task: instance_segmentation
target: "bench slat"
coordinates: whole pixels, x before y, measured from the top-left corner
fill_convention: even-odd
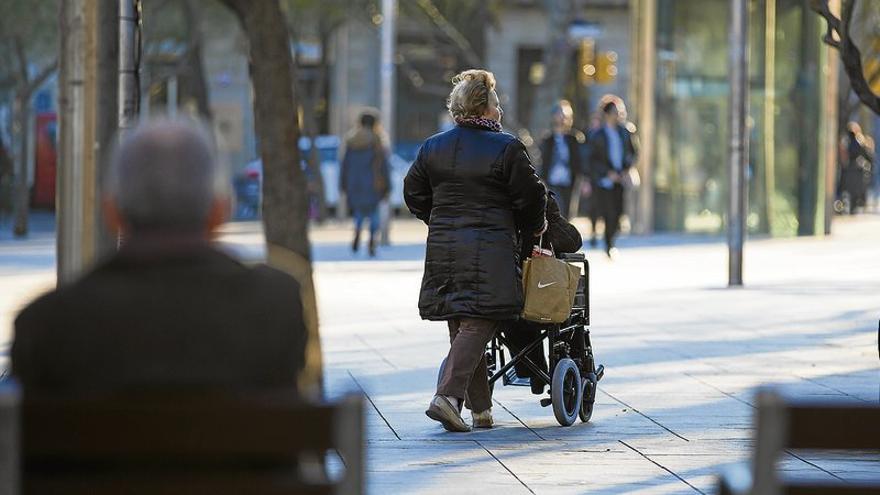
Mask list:
[[[880,405],[864,403],[834,403],[815,401],[795,401],[791,402],[787,409],[788,425],[788,435],[786,447],[795,449],[880,450]]]
[[[302,494],[307,495],[329,495],[334,493],[334,487],[328,484],[306,485],[291,478],[263,475],[231,475],[220,473],[214,473],[210,475],[198,476],[173,476],[151,475],[135,476],[128,474],[84,477],[80,475],[64,476],[30,476],[25,479],[22,495],[94,495],[99,494],[154,495],[237,495],[243,494],[278,495]]]
[[[299,452],[328,450],[333,446],[334,407],[304,404],[292,397],[288,400],[209,397],[196,397],[164,399],[124,397],[113,401],[102,398],[40,398],[26,397],[23,404],[22,435],[25,460],[74,456],[82,461],[109,458],[117,461],[127,458],[197,459],[235,457],[241,459],[253,458],[263,460],[290,456]]]

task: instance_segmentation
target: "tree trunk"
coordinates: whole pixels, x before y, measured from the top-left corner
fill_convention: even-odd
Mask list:
[[[194,98],[199,115],[209,123],[212,119],[207,79],[204,70],[202,51],[203,36],[195,0],[185,0],[182,5],[184,16],[188,31],[188,49],[185,58],[186,64],[184,70],[188,72],[185,79],[188,85],[187,92]]]
[[[13,229],[14,237],[25,237],[28,233],[29,197],[30,199],[27,177],[27,156],[29,132],[29,92],[21,89],[15,96],[13,106],[13,130],[15,134],[13,142],[17,144],[18,151],[15,155],[15,175],[14,202],[15,216]]]
[[[15,175],[13,161],[11,155],[11,150],[8,149],[0,136],[0,218],[13,211],[13,192],[14,188],[13,183]]]
[[[308,155],[306,162],[311,176],[311,180],[309,186],[310,191],[318,201],[318,221],[321,222],[326,218],[326,197],[324,188],[323,175],[321,168],[321,164],[320,153],[316,145],[316,138],[319,134],[315,108],[317,103],[317,90],[313,88],[306,96],[303,108],[303,121],[306,135],[311,143]]]
[[[269,264],[285,271],[297,278],[301,287],[303,307],[309,333],[305,368],[300,378],[301,385],[306,389],[319,390],[321,385],[321,360],[316,301],[312,276],[310,245],[308,235],[308,196],[305,177],[301,169],[298,145],[299,132],[297,120],[297,108],[294,92],[294,68],[289,46],[289,35],[278,0],[262,0],[258,2],[247,0],[220,0],[238,16],[249,43],[250,62],[255,124],[263,165],[263,221]]]

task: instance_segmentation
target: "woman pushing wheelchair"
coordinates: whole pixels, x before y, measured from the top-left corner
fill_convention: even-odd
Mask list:
[[[523,231],[539,237],[548,227],[545,215],[547,192],[531,164],[524,145],[515,137],[500,130],[502,113],[493,74],[483,70],[469,70],[455,76],[447,107],[456,124],[454,128],[426,139],[404,181],[404,198],[411,212],[429,226],[425,266],[419,299],[419,309],[422,319],[447,322],[451,344],[435,394],[425,414],[449,431],[466,432],[472,428],[461,417],[462,404],[472,410],[472,427],[485,428],[493,426],[485,347],[498,331],[520,316],[523,306],[523,289],[517,261],[517,235]]]

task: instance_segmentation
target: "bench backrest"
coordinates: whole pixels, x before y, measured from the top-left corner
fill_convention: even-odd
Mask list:
[[[880,471],[876,479],[857,482],[805,481],[781,478],[777,472],[776,462],[786,449],[865,450],[880,451],[880,405],[867,402],[788,398],[772,390],[760,390],[757,395],[756,432],[755,451],[749,469],[733,469],[721,482],[721,493],[748,493],[753,495],[800,494],[823,495],[855,493],[880,495]]]
[[[243,493],[254,494],[309,493],[362,493],[364,472],[364,436],[362,403],[360,397],[350,397],[333,404],[307,404],[288,391],[272,391],[254,394],[202,393],[125,394],[78,396],[34,396],[26,394],[21,404],[22,494],[56,493],[57,488],[66,493]],[[337,451],[347,468],[340,480],[306,480],[301,472],[304,457],[323,460],[328,451]]]

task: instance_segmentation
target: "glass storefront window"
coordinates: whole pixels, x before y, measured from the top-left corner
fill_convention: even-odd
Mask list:
[[[728,166],[727,131],[729,87],[728,80],[728,2],[724,0],[658,0],[656,112],[655,199],[655,229],[714,233],[723,230],[727,201]],[[750,211],[747,223],[750,231],[786,235],[811,232],[817,213],[817,185],[821,178],[819,145],[821,104],[818,82],[821,76],[819,18],[810,11],[806,0],[753,0],[750,5],[750,108],[749,129],[750,141],[748,178]],[[768,18],[772,24],[767,32]]]

